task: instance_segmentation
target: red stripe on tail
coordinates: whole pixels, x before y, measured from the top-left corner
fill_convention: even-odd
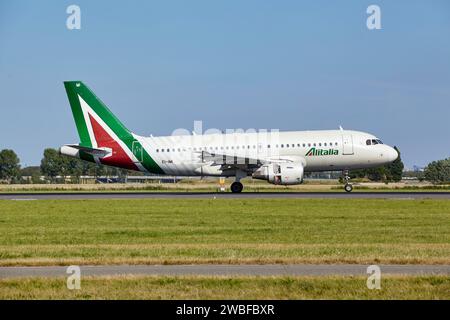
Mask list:
[[[112,155],[108,157],[100,159],[101,163],[106,165],[123,168],[131,170],[135,170],[140,171],[136,165],[123,149],[118,142],[116,142],[96,120],[89,114],[89,116],[93,131],[98,147],[106,147],[112,149]]]

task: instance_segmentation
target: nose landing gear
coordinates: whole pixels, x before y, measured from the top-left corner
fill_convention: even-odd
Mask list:
[[[347,192],[351,192],[353,190],[353,186],[351,184],[347,184],[344,186],[344,190]]]
[[[343,172],[345,184],[344,186],[344,190],[347,192],[351,192],[353,189],[352,183],[351,185],[349,182],[350,178],[348,174],[348,170],[344,170]]]

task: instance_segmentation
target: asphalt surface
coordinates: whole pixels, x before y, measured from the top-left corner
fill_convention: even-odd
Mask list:
[[[234,199],[291,198],[318,198],[341,199],[356,199],[360,198],[377,199],[450,199],[450,192],[355,192],[347,193],[343,192],[252,192],[235,194],[231,193],[199,192],[88,192],[66,193],[0,193],[0,200],[34,200],[57,199],[71,200],[84,199],[145,199],[149,198],[190,199]]]
[[[107,276],[130,275],[184,276],[189,275],[218,276],[317,276],[344,275],[359,275],[368,276],[368,265],[345,265],[340,265],[116,265],[94,266],[80,266],[81,276]],[[0,267],[0,279],[27,277],[66,277],[74,271],[67,273],[67,267],[59,266],[44,266],[42,267]],[[402,275],[450,275],[450,265],[379,265],[381,274]]]

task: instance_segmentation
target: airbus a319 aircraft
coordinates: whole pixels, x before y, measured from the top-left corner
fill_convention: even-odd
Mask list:
[[[80,139],[80,143],[64,145],[60,149],[61,154],[100,164],[143,172],[147,174],[163,174],[177,176],[203,176],[236,177],[230,188],[233,193],[239,193],[244,189],[240,179],[249,176],[277,185],[293,185],[302,183],[305,172],[330,171],[342,171],[345,179],[345,191],[350,192],[353,188],[349,181],[348,170],[375,167],[390,163],[399,157],[397,151],[384,143],[374,135],[360,131],[340,130],[297,131],[285,132],[258,132],[194,135],[178,135],[155,137],[142,137],[128,130],[95,94],[82,81],[69,81],[64,83]]]

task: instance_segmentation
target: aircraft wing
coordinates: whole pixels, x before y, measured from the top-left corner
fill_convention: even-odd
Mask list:
[[[202,162],[208,162],[212,164],[210,165],[222,166],[227,169],[239,167],[240,168],[244,167],[249,168],[259,168],[265,161],[261,159],[246,157],[235,156],[224,154],[212,153],[205,151],[203,151],[198,155]]]
[[[210,163],[211,166],[221,166],[221,170],[240,169],[246,171],[252,171],[257,169],[263,165],[267,163],[273,163],[292,162],[301,161],[303,160],[293,156],[279,157],[269,157],[265,158],[253,157],[246,157],[230,155],[218,153],[211,153],[207,151],[202,151],[201,153],[197,153],[201,162]]]

